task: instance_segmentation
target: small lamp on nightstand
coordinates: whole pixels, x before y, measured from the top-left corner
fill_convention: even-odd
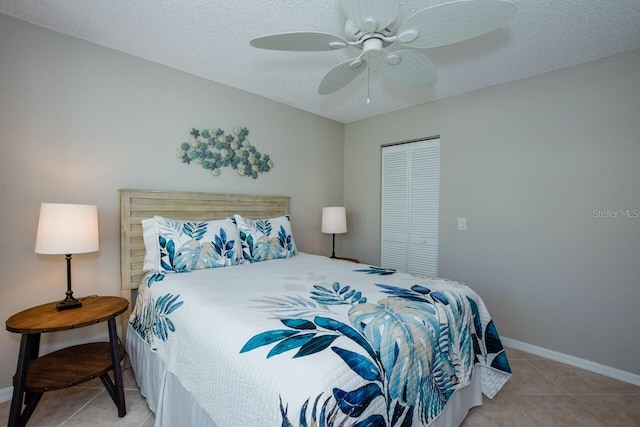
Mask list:
[[[67,289],[65,299],[57,303],[58,310],[64,310],[83,306],[82,302],[73,297],[71,285],[71,254],[95,252],[99,250],[99,241],[97,207],[93,205],[42,203],[40,212],[36,242],[35,253],[42,254],[64,254],[67,264]]]
[[[331,258],[336,258],[335,251],[335,234],[347,233],[346,211],[345,207],[323,207],[322,212],[322,226],[321,231],[324,233],[329,233],[333,234],[333,242]]]

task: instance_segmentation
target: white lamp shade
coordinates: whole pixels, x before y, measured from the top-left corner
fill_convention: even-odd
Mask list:
[[[99,240],[97,206],[93,205],[42,203],[40,213],[36,241],[35,252],[39,254],[74,254],[99,251]]]
[[[345,207],[323,207],[322,212],[322,227],[321,231],[324,233],[338,234],[347,232],[346,213]]]

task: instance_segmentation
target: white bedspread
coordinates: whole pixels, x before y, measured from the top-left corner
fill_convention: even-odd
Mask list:
[[[492,398],[510,376],[509,365],[488,312],[479,296],[465,285],[436,278],[421,278],[368,266],[300,253],[293,258],[175,274],[145,276],[130,320],[131,326],[150,346],[167,368],[195,398],[198,404],[218,426],[262,425],[339,426],[410,426],[427,425],[436,418],[452,395],[471,382],[474,372],[482,376],[483,393]]]

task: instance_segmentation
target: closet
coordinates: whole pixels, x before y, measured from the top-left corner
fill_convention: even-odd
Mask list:
[[[424,140],[386,146],[382,147],[381,259],[381,266],[405,272],[436,276],[438,259],[439,180],[440,138]]]

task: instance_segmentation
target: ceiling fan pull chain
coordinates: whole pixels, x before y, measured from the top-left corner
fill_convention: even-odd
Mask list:
[[[367,65],[367,104],[370,104],[370,63],[368,60]]]

